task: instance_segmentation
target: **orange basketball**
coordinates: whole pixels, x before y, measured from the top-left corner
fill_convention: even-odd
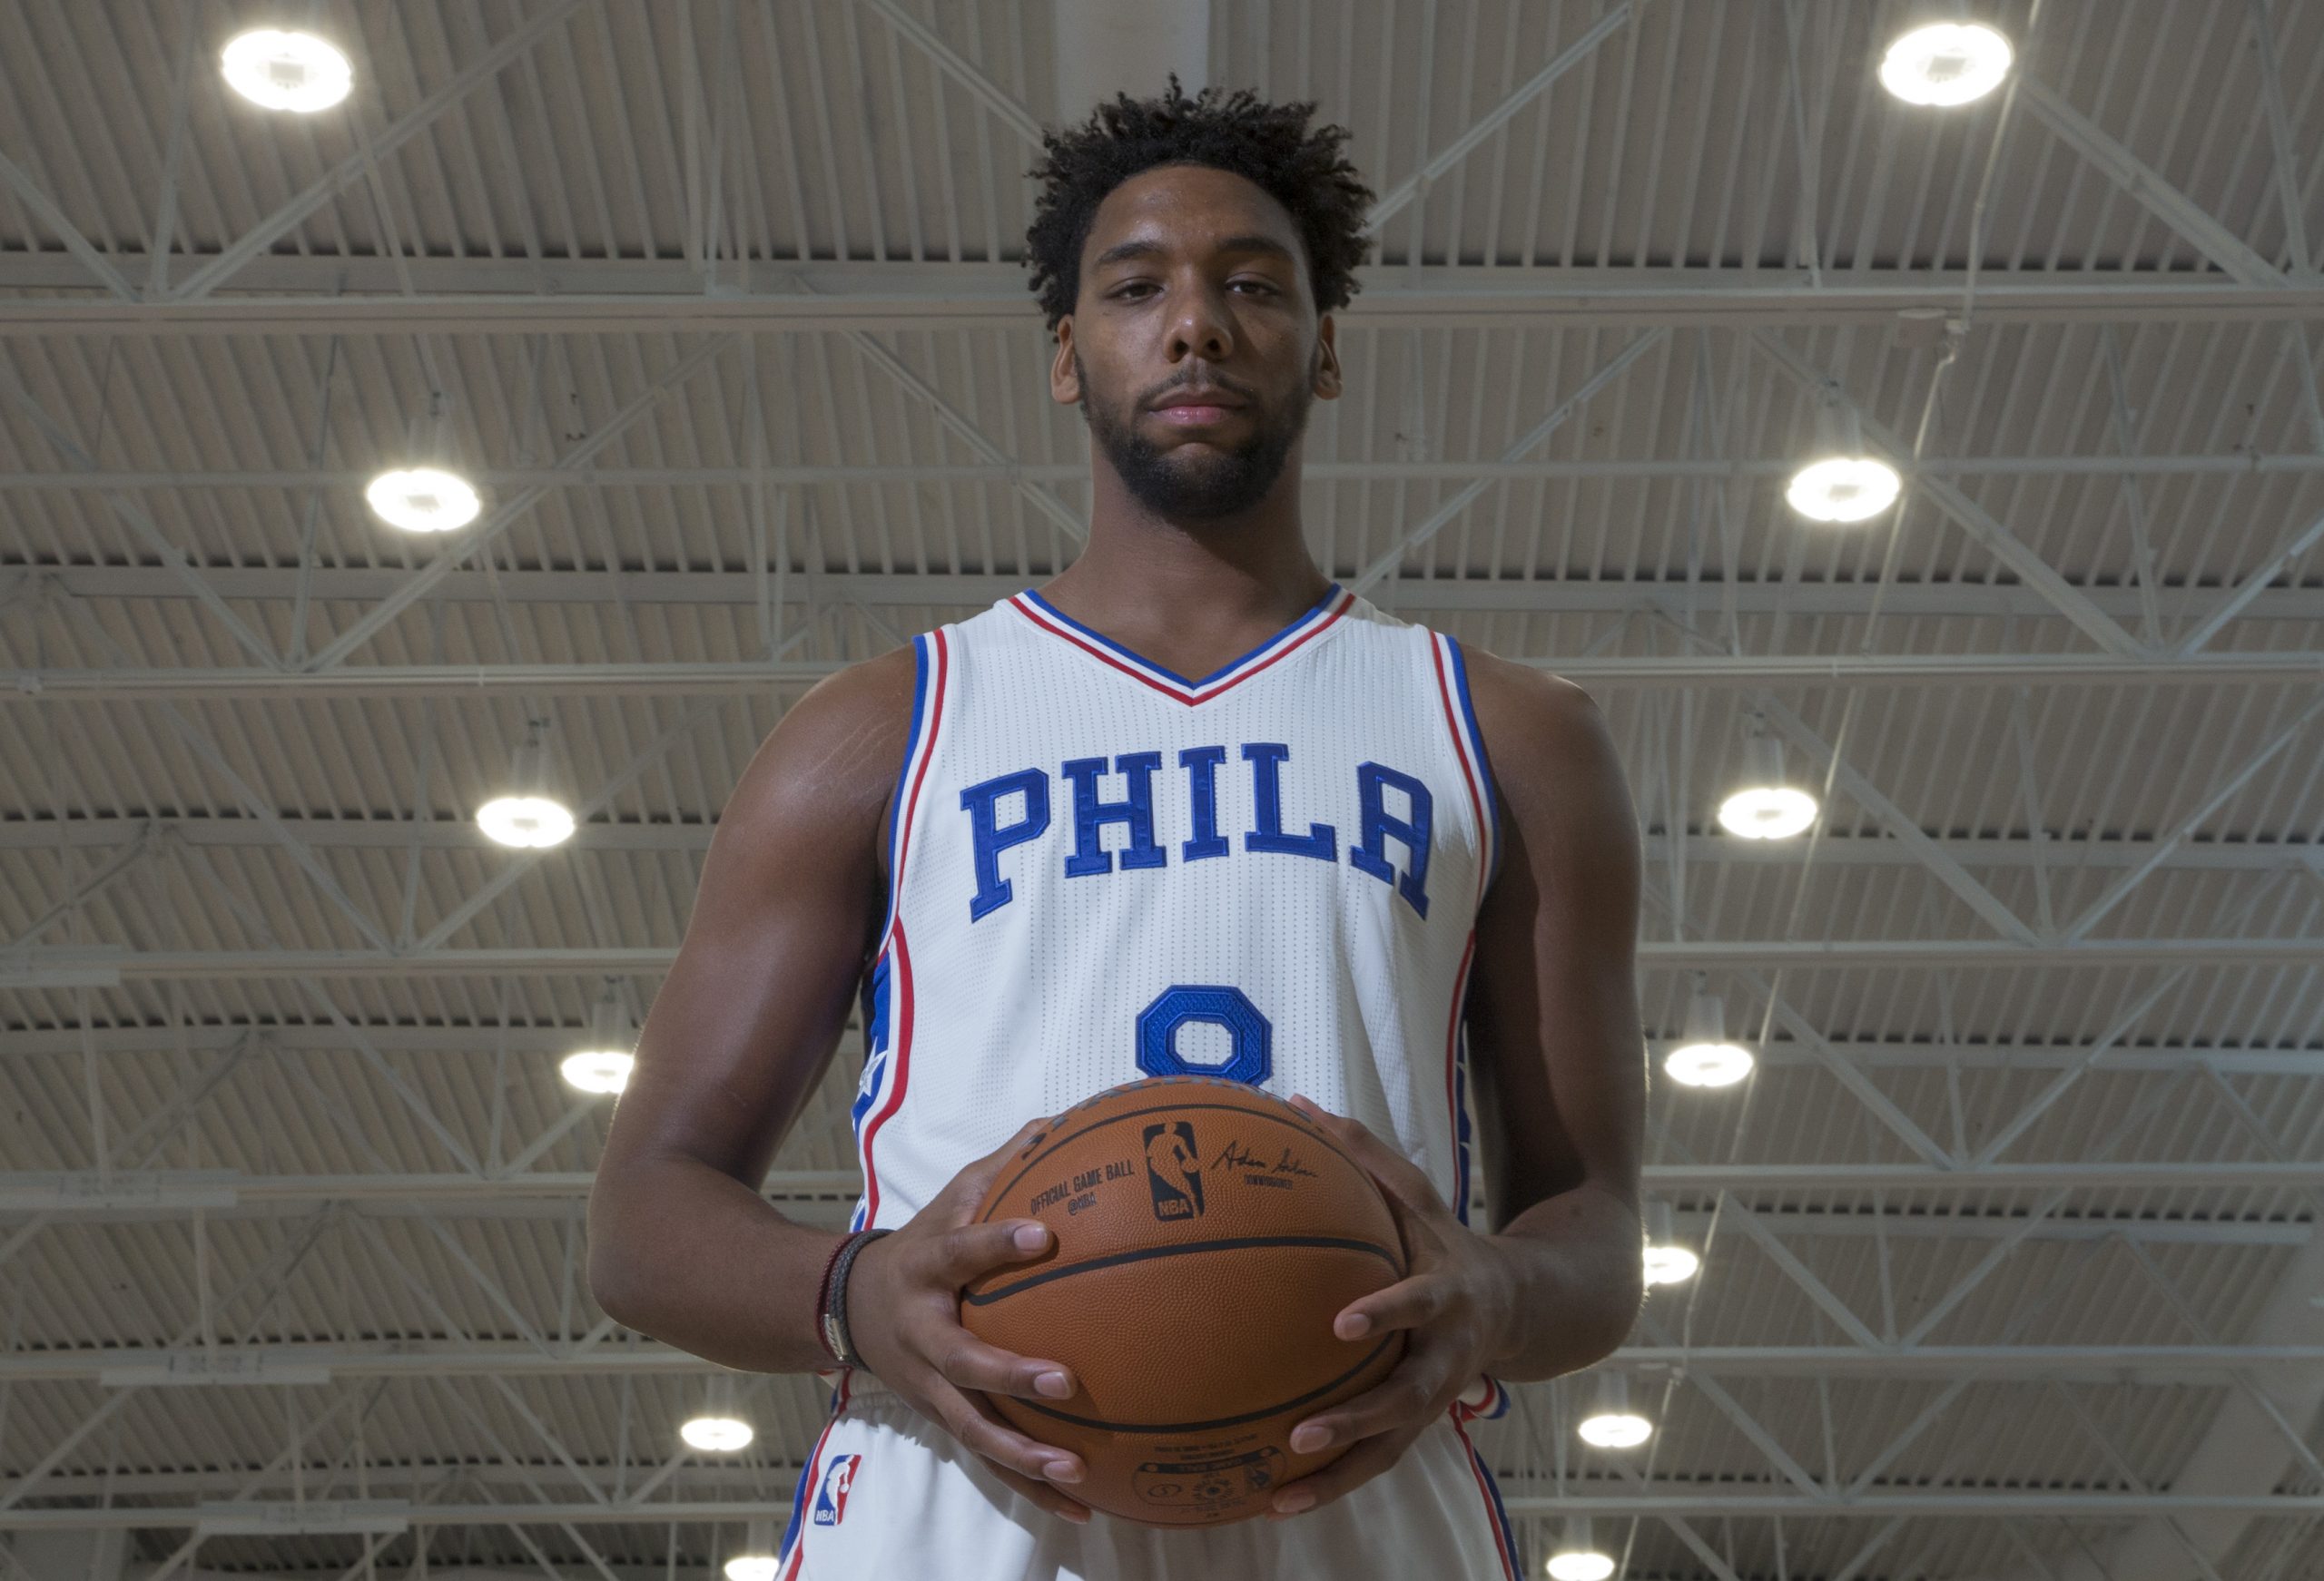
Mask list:
[[[1056,1243],[1043,1259],[993,1273],[963,1291],[961,1323],[990,1344],[1068,1366],[1078,1390],[1061,1401],[992,1397],[998,1412],[1023,1433],[1081,1456],[1088,1478],[1064,1490],[1098,1510],[1156,1526],[1213,1526],[1264,1514],[1276,1488],[1331,1463],[1345,1447],[1301,1455],[1287,1441],[1299,1421],[1374,1386],[1396,1366],[1404,1350],[1402,1330],[1342,1341],[1332,1321],[1348,1303],[1403,1279],[1407,1266],[1393,1217],[1375,1183],[1338,1144],[1285,1102],[1239,1082],[1178,1075],[1125,1084],[1067,1111],[1007,1163],[980,1207],[979,1219],[1033,1217],[1050,1226]]]

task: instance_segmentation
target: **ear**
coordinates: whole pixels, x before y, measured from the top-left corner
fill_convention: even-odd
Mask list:
[[[1078,404],[1083,396],[1075,368],[1072,345],[1073,319],[1070,314],[1060,319],[1056,333],[1058,344],[1050,373],[1050,388],[1053,401],[1059,404],[1070,405]]]
[[[1312,392],[1317,399],[1336,399],[1343,390],[1342,371],[1337,358],[1334,340],[1335,322],[1334,316],[1328,313],[1320,318],[1318,341],[1311,385]]]

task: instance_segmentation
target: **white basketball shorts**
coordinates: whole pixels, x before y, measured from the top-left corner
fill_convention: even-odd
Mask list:
[[[1481,1380],[1443,1420],[1425,1430],[1393,1468],[1334,1503],[1280,1522],[1261,1517],[1208,1529],[1161,1529],[1097,1514],[1080,1527],[1039,1509],[1002,1483],[984,1459],[926,1420],[872,1374],[858,1370],[839,1374],[832,1414],[802,1475],[777,1573],[781,1581],[1519,1581],[1515,1547],[1491,1474],[1472,1446],[1463,1423],[1504,1410],[1507,1398],[1491,1380]]]

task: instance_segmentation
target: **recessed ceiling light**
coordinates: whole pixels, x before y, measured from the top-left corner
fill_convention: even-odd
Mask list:
[[[1615,1563],[1610,1556],[1594,1550],[1569,1549],[1551,1556],[1547,1562],[1547,1572],[1553,1581],[1606,1581],[1614,1574]]]
[[[346,99],[351,88],[352,70],[348,55],[325,40],[302,32],[257,29],[239,34],[225,46],[221,58],[222,71],[229,85],[244,97],[266,109],[307,113],[328,108]]]
[[[498,843],[515,848],[545,848],[557,846],[571,837],[576,826],[574,816],[563,804],[544,796],[510,796],[495,799],[478,809],[478,822],[487,835]]]
[[[558,1066],[565,1081],[577,1090],[596,1095],[616,1095],[624,1091],[635,1064],[634,1055],[619,1049],[577,1051],[566,1056]]]
[[[1805,790],[1787,786],[1759,786],[1739,790],[1720,802],[1717,816],[1720,825],[1729,832],[1747,839],[1768,840],[1788,838],[1805,830],[1814,820],[1818,808],[1815,798]]]
[[[438,533],[455,530],[474,521],[481,511],[481,498],[473,486],[457,475],[433,466],[388,470],[380,474],[366,487],[367,503],[382,520],[400,529],[419,533]]]
[[[1644,1251],[1644,1281],[1649,1285],[1679,1284],[1692,1277],[1699,1269],[1699,1258],[1689,1249],[1676,1245],[1648,1245]]]
[[[1855,523],[1878,516],[1895,502],[1901,489],[1901,478],[1893,466],[1870,457],[1831,457],[1810,463],[1795,474],[1786,490],[1787,501],[1796,512],[1812,520],[1829,523]]]
[[[755,1435],[750,1424],[736,1418],[708,1415],[691,1419],[681,1426],[681,1435],[685,1443],[697,1449],[716,1452],[734,1452],[747,1447]]]
[[[1624,1412],[1608,1412],[1591,1416],[1583,1419],[1577,1427],[1578,1435],[1592,1446],[1612,1448],[1633,1448],[1645,1442],[1652,1434],[1652,1424],[1644,1417]]]
[[[1885,54],[1877,73],[1884,87],[1901,100],[1922,106],[1950,107],[1973,102],[1993,92],[2005,78],[2013,62],[2013,48],[2005,36],[1984,24],[1941,23],[1916,28],[1896,38]]]
[[[1728,1086],[1744,1079],[1752,1070],[1756,1060],[1748,1050],[1738,1045],[1725,1043],[1690,1043],[1673,1049],[1666,1057],[1664,1068],[1671,1079],[1686,1085],[1710,1088]]]

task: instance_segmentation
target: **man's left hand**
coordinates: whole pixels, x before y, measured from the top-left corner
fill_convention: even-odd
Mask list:
[[[1345,1341],[1386,1330],[1407,1330],[1405,1354],[1397,1368],[1375,1388],[1296,1425],[1291,1447],[1302,1454],[1348,1444],[1347,1452],[1326,1468],[1278,1489],[1269,1518],[1278,1519],[1330,1503],[1393,1466],[1413,1442],[1508,1348],[1516,1282],[1505,1252],[1457,1220],[1423,1173],[1354,1120],[1332,1115],[1302,1096],[1291,1101],[1360,1162],[1382,1189],[1401,1232],[1409,1262],[1408,1277],[1349,1305],[1334,1318],[1334,1333]]]

